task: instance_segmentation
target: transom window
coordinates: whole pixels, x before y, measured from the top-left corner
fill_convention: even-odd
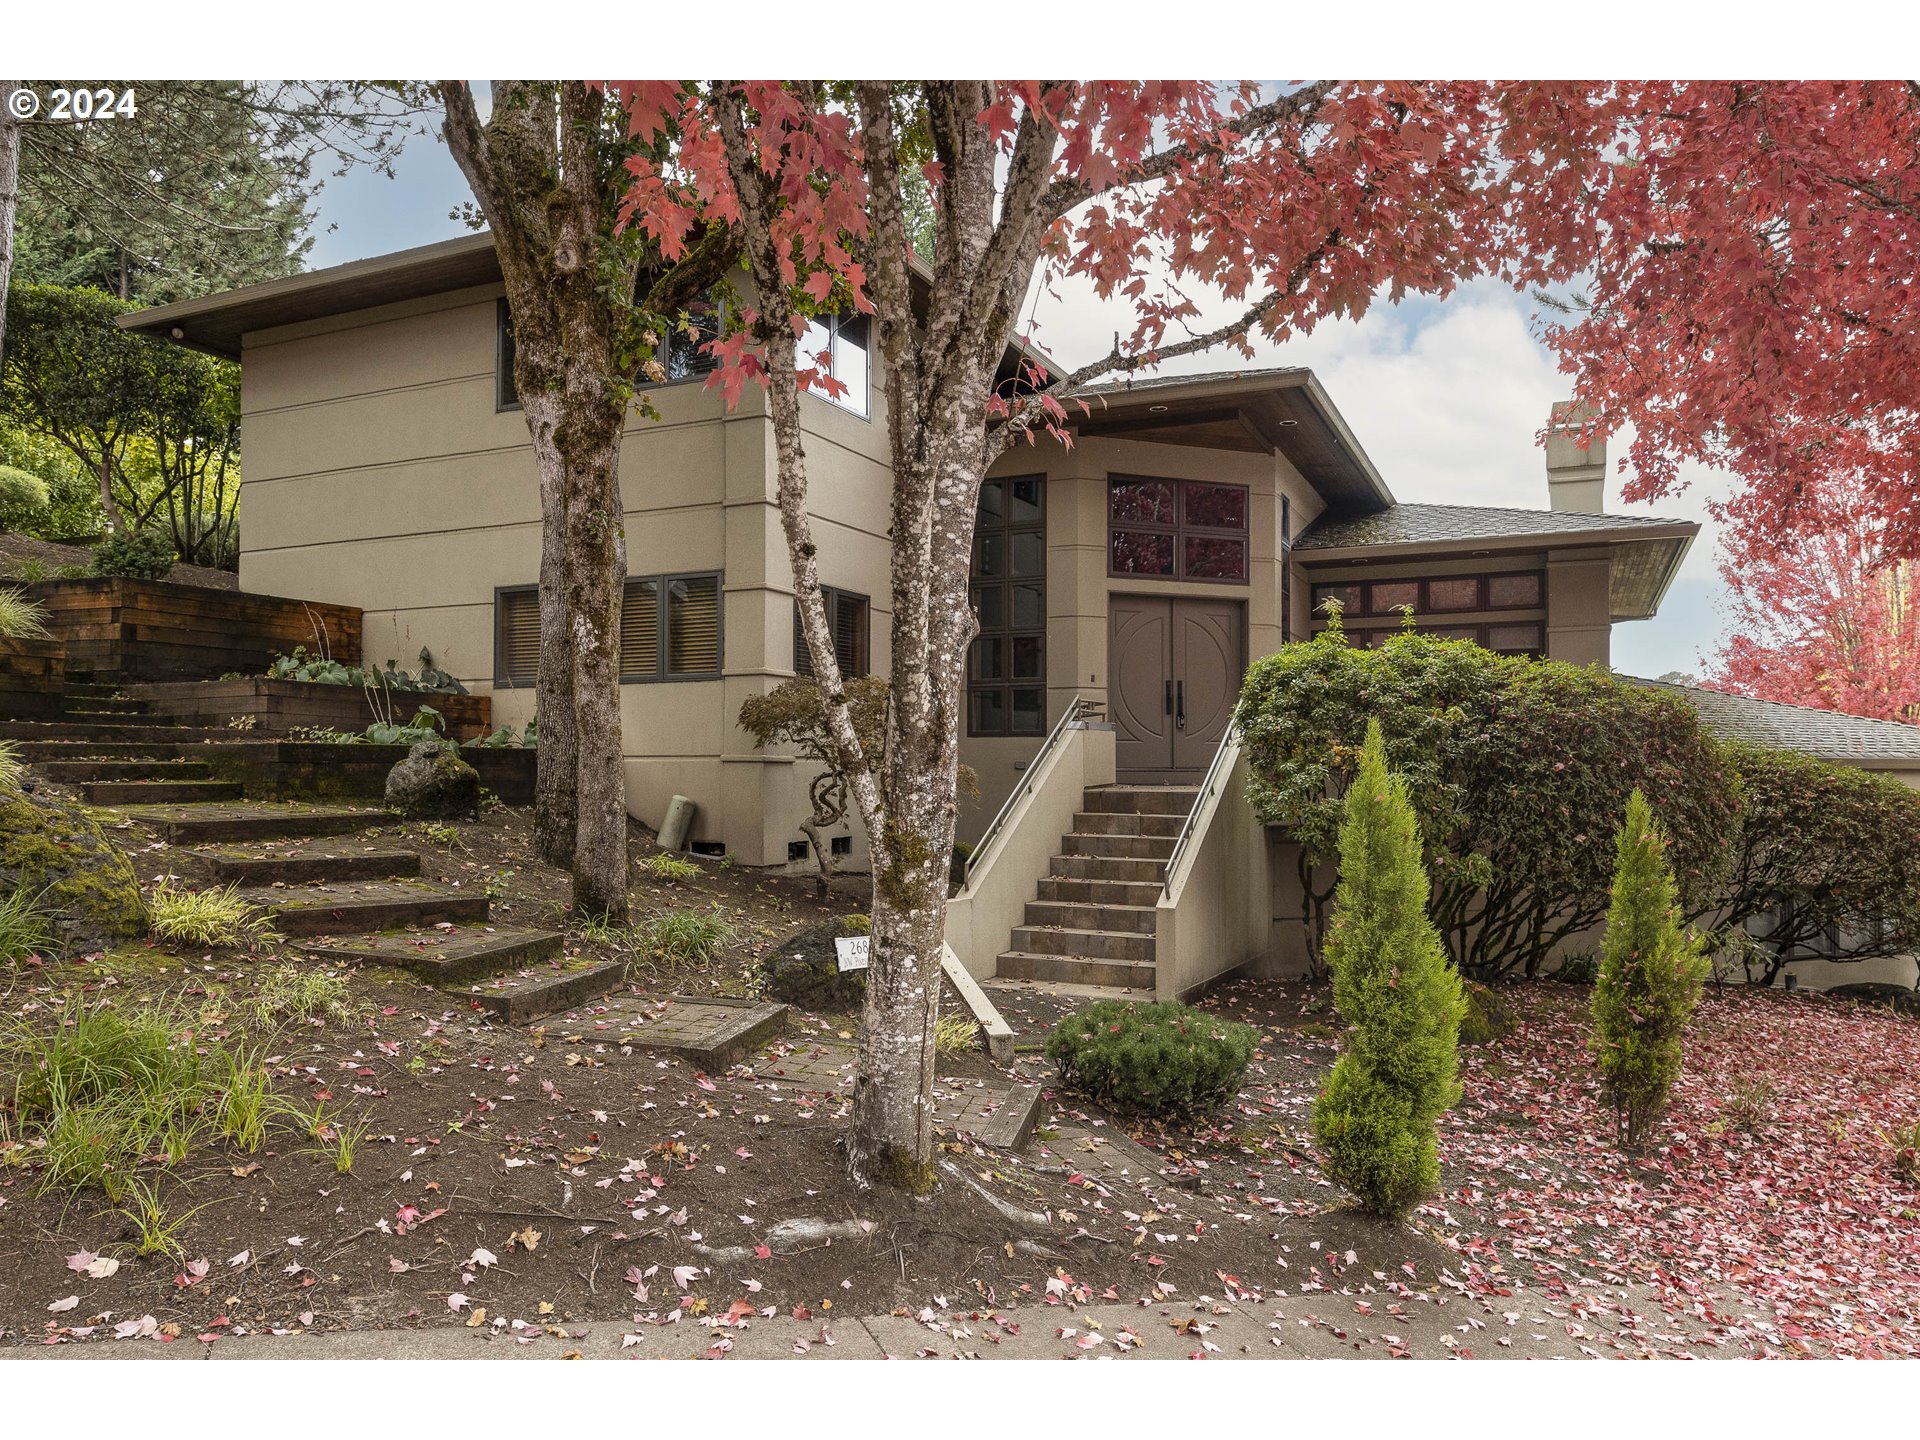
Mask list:
[[[1116,475],[1109,480],[1109,575],[1246,584],[1248,576],[1249,489],[1245,486]]]
[[[829,628],[832,633],[836,661],[844,681],[870,674],[870,604],[867,596],[823,586],[822,593]],[[804,634],[797,600],[793,616],[793,656],[796,675],[811,679],[816,673]]]
[[[844,393],[832,396],[820,383],[811,387],[813,392],[838,407],[865,418],[870,415],[869,317],[856,313],[811,319],[799,344],[801,366],[811,366],[822,352],[829,354],[832,379],[847,387]]]
[[[722,668],[721,578],[718,572],[629,578],[624,586],[620,619],[619,677],[622,683],[718,678]],[[504,587],[496,592],[495,685],[502,689],[536,684],[542,639],[537,586]]]
[[[1324,628],[1331,610],[1337,606],[1354,644],[1365,646],[1376,645],[1401,629],[1403,613],[1412,610],[1415,630],[1441,637],[1470,640],[1498,653],[1539,657],[1544,651],[1544,580],[1543,572],[1536,570],[1485,574],[1315,583],[1312,588],[1311,601],[1315,628]]]
[[[1042,475],[985,481],[978,506],[970,593],[980,628],[968,657],[968,733],[973,736],[1045,734],[1045,484]]]

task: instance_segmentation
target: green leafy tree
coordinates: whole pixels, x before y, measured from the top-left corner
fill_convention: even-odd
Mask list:
[[[1405,780],[1390,770],[1381,725],[1371,721],[1345,801],[1338,842],[1340,877],[1326,949],[1336,1007],[1349,1028],[1342,1053],[1314,1105],[1313,1128],[1329,1174],[1374,1214],[1402,1215],[1438,1184],[1437,1121],[1460,1095],[1455,1079],[1459,1025],[1466,1009],[1460,982],[1426,913],[1429,883],[1422,865],[1418,823]]]
[[[1743,962],[1748,979],[1771,985],[1796,960],[1855,961],[1920,952],[1920,792],[1892,777],[1791,752],[1743,745],[1728,748],[1732,766],[1740,783],[1744,809],[1728,882],[1704,901],[1687,907],[1690,924],[1712,927],[1708,948]]]
[[[1682,928],[1676,882],[1668,859],[1668,841],[1644,795],[1636,788],[1630,795],[1616,839],[1616,863],[1604,947],[1593,1000],[1593,1034],[1590,1043],[1615,1115],[1617,1140],[1631,1153],[1643,1149],[1683,1064],[1682,1035],[1696,1005],[1707,967],[1698,940]]]
[[[16,425],[0,407],[0,464],[34,475],[48,488],[49,500],[47,507],[28,521],[9,523],[9,528],[49,541],[91,540],[105,528],[95,478],[82,469],[72,453],[51,438]]]

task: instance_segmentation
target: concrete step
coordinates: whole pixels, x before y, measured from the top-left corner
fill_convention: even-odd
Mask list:
[[[1118,904],[1106,905],[1042,899],[1026,903],[1024,918],[1027,925],[1134,934],[1152,935],[1156,932],[1157,912],[1155,907]]]
[[[354,809],[290,803],[246,802],[235,804],[140,805],[119,807],[119,814],[158,830],[169,843],[191,845],[290,837],[340,835],[393,821],[394,815],[382,809]]]
[[[1177,837],[1187,818],[1185,814],[1167,814],[1082,811],[1073,816],[1073,831],[1077,833],[1121,835],[1139,835]]]
[[[49,779],[69,783],[94,781],[115,782],[154,780],[199,780],[211,778],[212,768],[205,762],[157,759],[51,759],[34,761],[34,768]]]
[[[324,958],[362,964],[379,964],[407,970],[442,988],[467,985],[486,976],[512,969],[538,965],[561,955],[562,936],[554,932],[521,927],[452,925],[444,929],[393,929],[358,935],[337,934],[297,941],[302,952]]]
[[[1112,785],[1086,788],[1083,801],[1084,809],[1094,812],[1138,814],[1176,814],[1183,817],[1190,812],[1199,792],[1197,787]]]
[[[274,847],[229,845],[185,852],[213,881],[254,886],[407,877],[420,874],[421,858],[416,851],[377,847],[373,845],[331,844],[296,841]]]
[[[1074,956],[1092,959],[1152,962],[1156,957],[1156,937],[1152,934],[1116,932],[1074,927],[1022,925],[1014,928],[1011,941],[1013,949],[1024,952]]]
[[[449,992],[488,1012],[501,1023],[517,1025],[603,997],[625,983],[626,961],[595,961],[581,956],[563,957],[558,954],[514,970],[490,976]]]
[[[996,963],[998,978],[1028,980],[1152,991],[1155,983],[1155,965],[1150,962],[1092,959],[1047,953],[1012,951],[1000,954]]]
[[[287,936],[345,936],[411,927],[484,922],[489,914],[489,899],[482,890],[457,890],[416,880],[356,880],[241,890],[241,896],[273,917],[277,929]]]
[[[174,804],[235,801],[244,799],[244,788],[240,783],[231,781],[150,779],[123,781],[92,781],[81,784],[82,795],[88,803],[103,806],[116,806],[134,804]]]
[[[1150,883],[1158,887],[1163,883],[1164,860],[1081,854],[1058,854],[1050,859],[1049,876],[1066,879]]]
[[[1163,836],[1090,834],[1076,831],[1063,836],[1063,852],[1067,854],[1164,861],[1171,857],[1176,837]]]
[[[1070,878],[1050,875],[1039,880],[1038,899],[1044,901],[1063,901],[1103,905],[1155,906],[1164,890],[1159,880],[1142,881],[1090,878]]]

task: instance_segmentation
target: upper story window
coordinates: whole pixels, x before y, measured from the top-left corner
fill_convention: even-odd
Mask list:
[[[722,669],[721,578],[718,572],[629,578],[623,592],[620,619],[619,678],[625,682],[719,678]],[[536,684],[541,647],[538,586],[505,587],[496,592],[495,685],[503,689]]]
[[[515,347],[511,314],[504,296],[497,301],[496,310],[496,412],[519,409],[520,405],[514,371]]]
[[[724,317],[723,303],[706,293],[690,304],[683,321],[668,332],[663,363],[666,384],[702,378],[716,367],[718,362],[706,346],[720,335]],[[512,317],[508,303],[504,297],[496,301],[496,411],[521,409],[514,372],[515,344]]]
[[[1405,612],[1411,609],[1416,630],[1443,638],[1471,640],[1498,653],[1538,658],[1544,651],[1544,574],[1540,570],[1406,579],[1357,580],[1317,583],[1312,586],[1311,601],[1315,628],[1324,628],[1330,610],[1337,606],[1353,644],[1372,646],[1399,632]]]
[[[822,592],[829,629],[832,633],[836,661],[843,681],[863,677],[870,673],[870,606],[868,597],[824,586]],[[811,679],[815,674],[812,657],[803,632],[797,601],[793,617],[793,656],[796,675]]]
[[[836,381],[847,387],[845,393],[830,396],[820,385],[813,386],[814,393],[838,407],[865,418],[870,415],[870,368],[869,349],[871,328],[869,317],[856,313],[811,319],[799,344],[801,363],[810,364],[824,352],[830,357],[830,372]]]
[[[1109,575],[1245,584],[1248,580],[1250,495],[1246,486],[1116,475],[1109,480]]]

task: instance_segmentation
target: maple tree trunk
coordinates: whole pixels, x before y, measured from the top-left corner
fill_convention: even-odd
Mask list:
[[[14,255],[13,239],[19,186],[20,124],[6,108],[6,102],[18,85],[18,81],[0,81],[0,358],[4,358],[6,304]]]
[[[572,866],[575,908],[618,925],[627,920],[627,826],[619,706],[619,622],[625,565],[618,478],[619,428],[617,422],[608,433],[583,437],[573,461],[582,469],[570,486],[567,504],[568,597],[572,623],[578,783],[575,851]]]
[[[537,749],[534,830],[535,853],[547,864],[570,870],[575,854],[578,807],[578,755],[573,634],[567,611],[567,467],[552,438],[559,422],[559,403],[548,393],[521,397],[540,477],[540,499],[543,519],[539,595],[541,645],[536,682]]]

